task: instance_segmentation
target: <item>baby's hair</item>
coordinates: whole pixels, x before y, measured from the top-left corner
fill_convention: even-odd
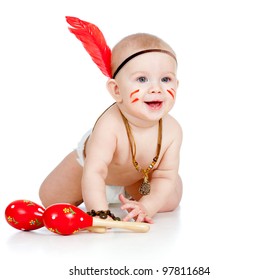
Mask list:
[[[111,63],[112,75],[123,60],[124,60],[128,57],[134,53],[142,50],[149,49],[163,49],[171,52],[175,57],[175,53],[169,44],[168,44],[160,38],[154,35],[146,33],[137,33],[128,36],[124,38],[117,43],[112,50],[112,58]]]

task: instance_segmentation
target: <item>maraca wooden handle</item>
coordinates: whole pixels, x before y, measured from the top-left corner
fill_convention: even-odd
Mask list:
[[[114,221],[110,220],[94,219],[93,219],[93,228],[94,226],[98,227],[115,228],[120,228],[142,233],[147,232],[149,231],[150,227],[149,225],[145,223],[133,222]]]

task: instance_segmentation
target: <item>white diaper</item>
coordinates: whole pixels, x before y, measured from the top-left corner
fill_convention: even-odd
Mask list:
[[[116,203],[120,203],[119,196],[121,194],[126,195],[125,190],[123,186],[106,186],[106,193],[107,201],[109,204]],[[83,167],[84,167],[84,146],[86,141],[90,135],[92,131],[93,130],[90,130],[86,132],[78,144],[77,148],[76,149],[77,154],[77,158],[76,158],[79,164]]]
[[[90,135],[92,131],[93,130],[90,130],[88,131],[84,134],[82,138],[78,144],[77,149],[76,147],[77,156],[77,160],[79,164],[83,167],[84,167],[84,149],[85,143],[88,138]]]
[[[106,196],[108,204],[119,203],[120,203],[119,196],[121,194],[125,195],[126,197],[125,188],[121,186],[106,186]]]

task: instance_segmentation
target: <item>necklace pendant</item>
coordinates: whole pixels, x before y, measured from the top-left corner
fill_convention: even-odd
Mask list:
[[[141,185],[139,189],[139,193],[142,195],[148,195],[150,193],[151,185],[150,185],[148,180],[147,177],[144,177],[144,180]]]

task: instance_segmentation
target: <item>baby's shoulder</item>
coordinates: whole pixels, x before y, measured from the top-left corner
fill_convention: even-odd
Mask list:
[[[172,135],[173,137],[182,136],[182,128],[179,122],[172,116],[168,114],[168,115],[163,118],[163,126],[166,133]]]
[[[117,109],[113,105],[107,109],[97,120],[95,124],[94,130],[96,131],[100,130],[104,130],[107,132],[112,132],[115,131],[116,133],[121,125],[121,118]]]

